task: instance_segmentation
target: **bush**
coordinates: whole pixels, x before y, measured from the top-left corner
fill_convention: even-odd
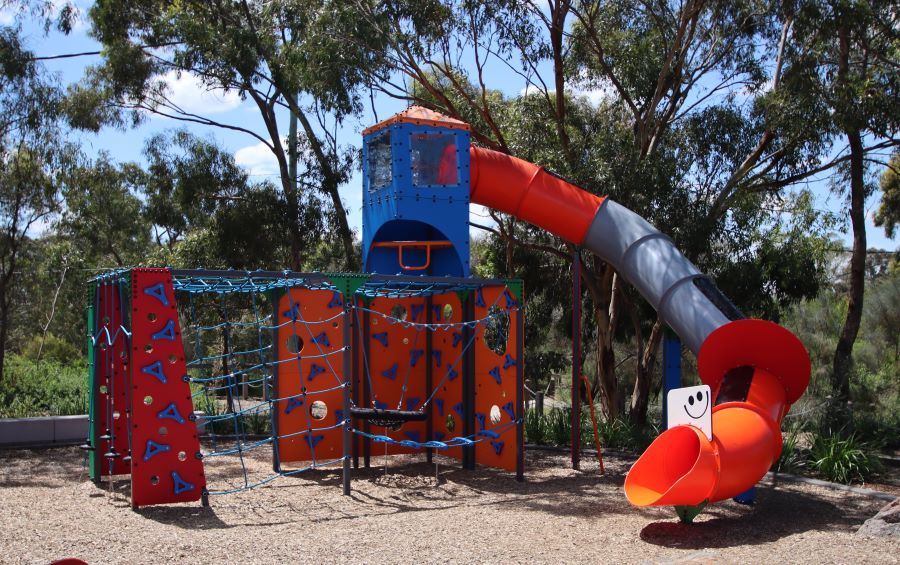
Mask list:
[[[565,446],[571,442],[571,433],[572,429],[571,422],[571,408],[554,408],[545,417],[547,432],[550,442],[555,445]]]
[[[810,450],[809,461],[811,468],[827,480],[844,484],[849,484],[853,482],[865,482],[880,470],[880,465],[876,457],[870,453],[870,445],[862,441],[855,434],[829,433],[817,435]]]
[[[51,333],[47,333],[46,336],[35,335],[26,343],[22,349],[22,356],[31,361],[48,361],[63,365],[78,365],[82,363],[83,355],[77,348],[67,341],[57,337]]]
[[[807,467],[808,457],[808,452],[804,449],[801,441],[806,428],[803,422],[798,422],[789,426],[783,435],[783,444],[781,453],[779,458],[773,466],[776,472],[784,472],[795,473],[801,471]]]
[[[9,355],[6,359],[3,379],[0,383],[0,417],[8,418],[87,414],[88,410],[87,381],[87,368],[82,364],[66,365],[51,361],[36,362],[20,355]]]
[[[527,442],[540,445],[546,443],[546,428],[545,419],[543,415],[533,409],[526,411],[524,421],[524,431]]]

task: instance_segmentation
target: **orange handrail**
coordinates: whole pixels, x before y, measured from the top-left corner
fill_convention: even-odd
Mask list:
[[[372,248],[377,247],[387,248],[396,247],[398,250],[398,261],[401,268],[405,270],[416,271],[429,269],[431,259],[431,248],[447,248],[452,247],[452,243],[447,240],[438,240],[436,241],[404,241],[376,242],[372,244]],[[426,249],[426,259],[424,265],[412,266],[408,266],[403,263],[403,250],[406,248],[421,249]]]
[[[592,400],[591,387],[590,381],[582,374],[580,378],[584,381],[589,404],[592,422],[596,449],[599,463],[600,473],[605,475],[604,465],[602,457],[602,450],[594,404]]]

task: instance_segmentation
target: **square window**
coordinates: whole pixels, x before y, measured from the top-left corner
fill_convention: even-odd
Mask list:
[[[418,187],[439,186],[454,186],[459,183],[458,160],[455,139],[455,135],[444,133],[413,133],[410,138],[411,162],[413,185]]]

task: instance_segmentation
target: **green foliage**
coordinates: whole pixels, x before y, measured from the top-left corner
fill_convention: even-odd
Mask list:
[[[803,471],[807,466],[808,461],[807,452],[803,444],[803,440],[806,435],[806,426],[804,422],[799,422],[790,424],[783,433],[783,441],[782,450],[779,458],[773,466],[776,472],[780,472],[795,473]]]
[[[881,203],[874,217],[875,226],[884,227],[886,236],[890,238],[894,237],[896,225],[900,223],[900,153],[895,153],[891,158],[880,179],[880,186],[882,193]]]
[[[51,333],[49,333],[44,336],[38,335],[33,336],[22,348],[21,356],[33,362],[45,361],[68,366],[79,366],[83,361],[83,356],[82,352],[67,341],[58,337]]]
[[[526,410],[524,421],[524,428],[525,440],[529,443],[541,445],[545,443],[547,439],[546,434],[546,425],[544,420],[544,416],[534,409]]]
[[[571,408],[554,408],[547,413],[545,417],[546,433],[547,437],[551,444],[562,446],[568,445],[571,441],[571,434],[572,430],[571,421]]]
[[[879,462],[872,452],[870,445],[862,441],[854,434],[833,433],[829,432],[817,435],[810,449],[809,462],[811,469],[828,480],[844,484],[867,481],[880,470]]]
[[[85,365],[69,360],[68,365],[52,361],[35,362],[22,356],[13,355],[7,357],[7,370],[4,380],[0,382],[0,417],[30,417],[86,414],[88,410],[87,397],[87,369]]]

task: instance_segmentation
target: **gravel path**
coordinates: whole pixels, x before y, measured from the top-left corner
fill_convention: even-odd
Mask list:
[[[759,489],[757,506],[745,507],[730,502],[713,505],[691,526],[679,525],[671,508],[638,510],[628,505],[621,488],[629,462],[608,456],[606,477],[596,475],[596,461],[584,459],[584,472],[569,471],[565,455],[529,451],[525,484],[516,483],[511,475],[483,468],[471,473],[441,464],[438,481],[433,467],[406,456],[392,458],[386,475],[380,457],[373,457],[373,468],[356,475],[352,497],[341,496],[339,471],[316,471],[292,478],[281,478],[255,491],[212,498],[211,509],[193,505],[130,509],[127,480],[115,482],[112,492],[88,481],[78,449],[0,451],[0,563],[43,563],[65,556],[76,556],[92,563],[254,562],[351,563],[549,563],[572,562],[599,563],[651,562],[655,563],[766,562],[900,563],[900,539],[864,538],[853,532],[885,502],[810,485],[770,482]],[[208,470],[211,487],[242,477],[238,464],[222,461]],[[261,458],[249,463],[251,475],[264,476],[271,463]]]

